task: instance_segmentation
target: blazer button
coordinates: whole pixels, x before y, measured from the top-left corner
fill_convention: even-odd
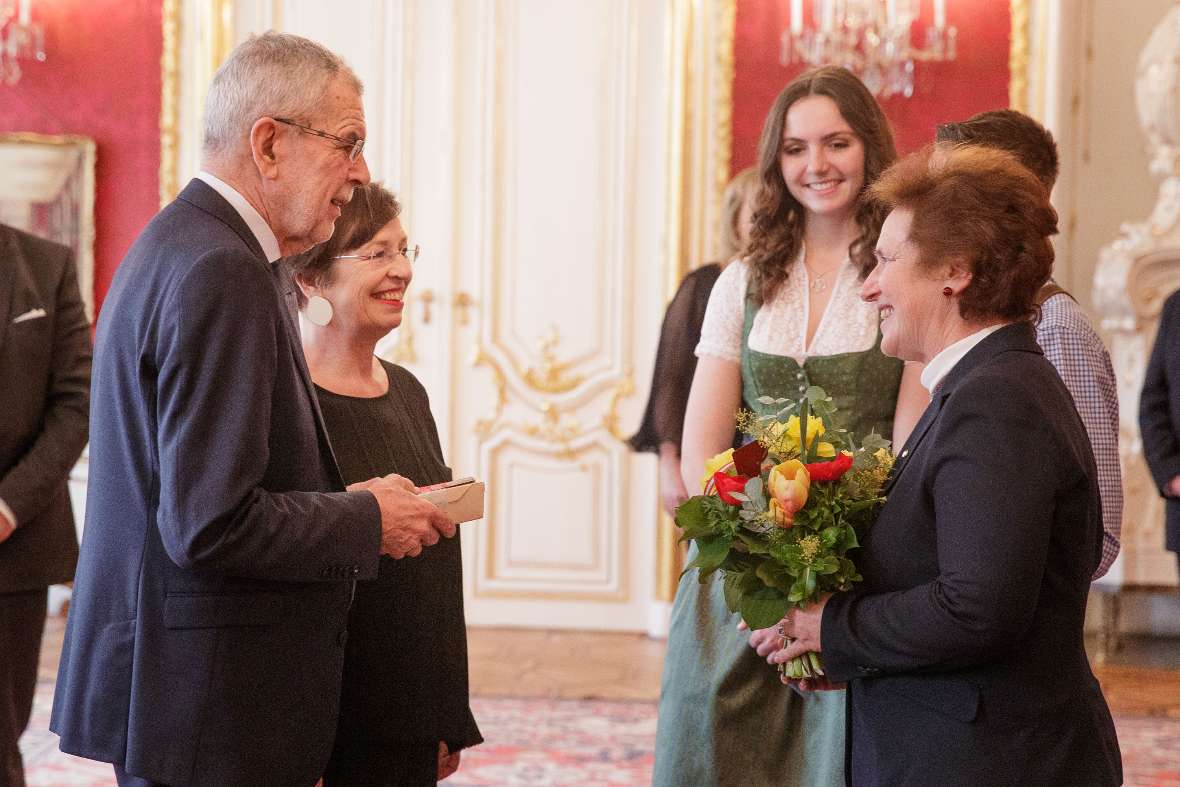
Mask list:
[[[901,458],[903,458],[907,457],[909,453],[909,449],[904,449],[901,453]]]
[[[336,642],[338,646],[343,647],[345,646],[348,636],[347,630],[343,630],[337,635]]]

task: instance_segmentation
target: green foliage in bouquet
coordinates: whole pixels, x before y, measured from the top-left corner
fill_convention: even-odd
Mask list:
[[[848,553],[856,547],[884,499],[880,493],[894,461],[887,440],[872,432],[857,443],[846,431],[834,428],[834,405],[823,389],[811,386],[800,400],[761,398],[758,403],[779,409],[765,417],[739,411],[738,426],[753,440],[742,448],[725,452],[708,461],[702,484],[704,493],[686,500],[676,511],[675,521],[697,548],[696,556],[685,570],[697,570],[702,583],[720,569],[727,606],[753,629],[769,628],[781,620],[792,606],[802,607],[816,602],[823,593],[846,589],[862,579]],[[822,675],[822,664],[814,653],[784,666],[789,677]]]

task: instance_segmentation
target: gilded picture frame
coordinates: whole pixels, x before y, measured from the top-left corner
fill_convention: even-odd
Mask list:
[[[94,214],[96,145],[91,138],[73,135],[47,135],[31,133],[0,133],[0,222],[41,237],[61,243],[73,249],[81,293],[89,320],[94,320],[94,254],[95,220]]]

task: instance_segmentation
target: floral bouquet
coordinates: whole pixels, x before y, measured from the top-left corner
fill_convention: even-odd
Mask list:
[[[745,410],[738,413],[738,427],[753,440],[737,450],[731,449],[709,460],[702,482],[703,494],[688,499],[677,509],[675,519],[685,538],[697,544],[697,555],[685,570],[697,569],[702,583],[720,568],[726,604],[753,629],[766,629],[781,620],[790,608],[811,605],[824,593],[845,589],[862,579],[848,553],[859,545],[858,536],[870,524],[884,499],[880,493],[894,461],[887,440],[872,432],[857,445],[847,431],[833,429],[834,406],[823,388],[810,387],[799,401],[762,397],[761,404],[782,409],[762,417]],[[820,654],[809,653],[779,667],[791,679],[824,675]]]

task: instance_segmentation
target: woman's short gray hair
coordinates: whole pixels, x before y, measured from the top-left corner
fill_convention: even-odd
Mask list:
[[[205,155],[230,154],[237,146],[247,144],[250,127],[261,117],[289,117],[306,121],[311,118],[334,78],[341,75],[360,95],[363,90],[362,82],[341,58],[316,42],[295,35],[270,31],[250,38],[236,47],[214,76],[205,103],[204,134]]]

